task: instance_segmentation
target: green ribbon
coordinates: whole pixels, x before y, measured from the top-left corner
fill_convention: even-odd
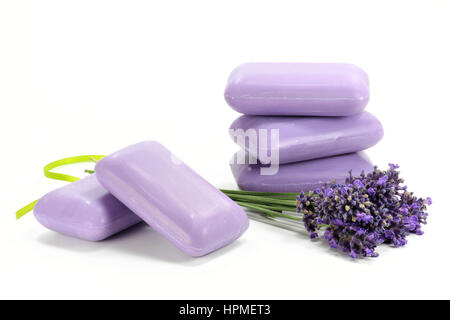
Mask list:
[[[67,165],[85,162],[96,162],[100,160],[106,156],[103,155],[84,155],[78,156],[70,157],[54,161],[48,164],[44,168],[44,175],[48,178],[52,179],[65,181],[70,182],[74,182],[81,179],[77,177],[65,174],[50,171],[56,168]],[[16,219],[20,218],[32,210],[39,199],[34,201],[22,208],[16,212]]]

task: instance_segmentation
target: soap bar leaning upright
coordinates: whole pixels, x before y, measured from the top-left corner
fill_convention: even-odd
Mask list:
[[[97,180],[95,174],[90,176],[72,183],[48,193],[37,202],[34,208],[34,214],[36,219],[44,226],[54,231],[70,236],[85,240],[94,241],[102,240],[131,226],[143,221],[101,186]]]
[[[239,66],[233,70],[229,77],[225,93],[225,98],[230,107],[243,114],[256,115],[346,116],[362,112],[369,100],[369,82],[367,74],[360,68],[352,64],[336,63],[247,63]]]
[[[220,248],[240,237],[248,227],[248,219],[242,208],[200,176],[163,146],[155,141],[145,141],[125,148],[110,155],[99,161],[96,166],[96,172],[99,180],[102,185],[136,214],[180,249],[192,256],[201,256]]]

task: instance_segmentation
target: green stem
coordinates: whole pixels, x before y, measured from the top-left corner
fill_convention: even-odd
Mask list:
[[[272,210],[266,208],[256,204],[252,203],[248,203],[239,201],[235,201],[238,205],[261,212],[266,214],[272,218],[279,217],[302,222],[302,220],[300,217],[296,217],[291,215],[285,214]]]
[[[271,198],[260,196],[245,195],[237,194],[227,194],[230,198],[234,200],[241,201],[249,203],[262,204],[277,204],[286,206],[291,207],[296,207],[297,205],[296,201],[294,200],[280,199]]]
[[[255,210],[256,211],[264,213],[269,216],[273,218],[276,217],[279,212],[268,209],[254,204],[237,201],[235,201],[235,203],[243,207]]]
[[[273,204],[259,204],[257,205],[271,210],[279,211],[283,211],[296,212],[296,207],[285,206]]]
[[[298,193],[278,193],[266,192],[248,191],[238,190],[220,189],[222,192],[228,195],[234,195],[232,194],[243,195],[252,195],[256,196],[275,197],[281,197],[284,199],[290,199],[295,200],[298,195]]]

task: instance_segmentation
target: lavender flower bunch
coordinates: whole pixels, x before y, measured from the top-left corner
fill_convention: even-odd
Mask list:
[[[382,171],[375,167],[373,172],[366,174],[362,172],[360,176],[354,177],[351,172],[344,184],[338,184],[334,182],[327,184],[316,190],[306,193],[302,192],[297,197],[297,212],[303,213],[303,222],[311,238],[317,238],[319,229],[325,228],[323,235],[330,247],[341,250],[353,258],[362,256],[377,257],[375,250],[378,245],[383,243],[392,244],[396,247],[403,246],[407,243],[406,236],[412,233],[422,235],[421,225],[426,223],[427,218],[426,207],[432,203],[431,198],[418,198],[408,191],[406,185],[402,185],[403,179],[399,178],[398,165],[390,164],[388,170]]]

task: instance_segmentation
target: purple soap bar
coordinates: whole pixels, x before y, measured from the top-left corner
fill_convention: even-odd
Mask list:
[[[95,175],[87,177],[50,192],[40,199],[34,207],[34,214],[36,218],[41,224],[49,229],[63,234],[90,241],[97,241],[102,240],[131,226],[136,224],[142,220],[104,189],[98,182]]]
[[[365,154],[361,153],[353,153],[331,157],[288,164],[280,165],[276,174],[272,175],[261,175],[261,165],[237,164],[232,160],[231,168],[236,181],[240,189],[252,191],[271,192],[296,192],[313,190],[334,179],[339,183],[344,182],[350,171],[355,175],[359,175],[362,170],[369,172],[373,170],[373,166]]]
[[[361,69],[355,65],[338,63],[249,63],[241,65],[234,69],[229,77],[225,93],[225,99],[232,108],[241,113],[252,115],[292,115],[323,116],[345,116],[362,112],[369,100],[369,83],[367,74]]]
[[[364,150],[376,144],[383,136],[383,128],[378,119],[368,112],[363,112],[352,116],[344,117],[269,117],[244,115],[235,120],[230,127],[230,134],[235,142],[264,164],[278,161],[283,164],[360,151]],[[271,139],[276,132],[272,129],[278,129],[278,147],[274,146],[273,153]],[[250,136],[256,135],[256,147],[252,147]],[[242,138],[242,133],[247,136],[246,140]]]
[[[236,204],[224,194],[205,180],[158,142],[146,141],[125,148],[99,161],[96,166],[96,171],[99,182],[110,192],[146,222],[170,241],[181,250],[192,256],[201,256],[220,248],[240,237],[248,227],[248,219],[243,209]]]

